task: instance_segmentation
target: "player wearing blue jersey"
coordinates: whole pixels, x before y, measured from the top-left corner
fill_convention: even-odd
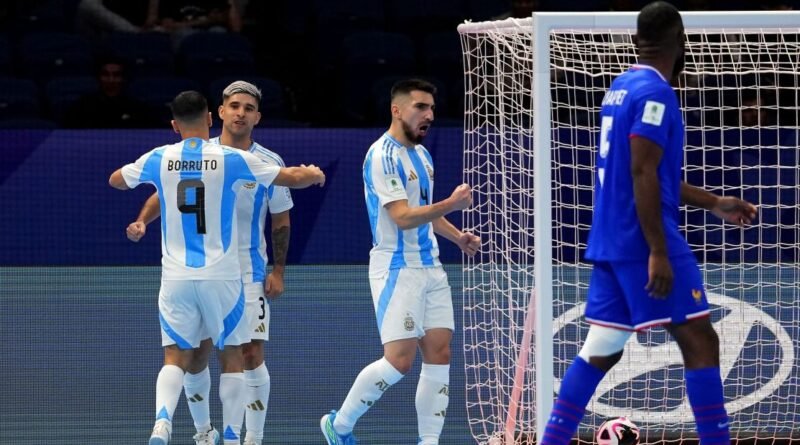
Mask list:
[[[602,102],[594,211],[586,258],[594,262],[585,315],[591,326],[584,345],[563,378],[558,396],[541,440],[541,445],[567,445],[575,433],[588,403],[602,378],[621,358],[624,346],[632,332],[662,324],[679,345],[684,360],[687,397],[694,413],[701,445],[731,444],[719,365],[719,340],[709,318],[709,308],[697,262],[679,229],[679,205],[683,203],[707,209],[725,221],[739,225],[749,224],[756,215],[756,208],[751,204],[734,197],[720,197],[682,182],[684,127],[678,101],[667,79],[673,79],[683,70],[684,38],[682,19],[675,7],[665,2],[654,2],[644,7],[638,15],[636,42],[639,54],[639,63],[613,81]]]
[[[438,257],[438,244],[435,233],[453,242],[467,255],[473,256],[481,244],[478,237],[458,229],[443,217],[450,212],[464,209],[471,204],[471,190],[468,184],[459,185],[445,200],[433,203],[434,170],[431,156],[421,143],[428,132],[434,117],[434,86],[425,81],[412,79],[398,82],[391,90],[391,127],[368,149],[363,169],[366,202],[373,238],[373,247],[370,253],[369,277],[379,332],[384,348],[383,357],[364,368],[357,377],[340,409],[322,417],[321,429],[329,445],[356,444],[352,431],[355,423],[381,396],[389,387],[399,381],[411,368],[419,347],[423,362],[415,399],[417,411],[420,444],[438,444],[448,403],[450,344],[454,322],[450,287]]]
[[[210,337],[219,350],[222,372],[219,391],[223,406],[223,437],[226,444],[238,444],[244,409],[244,389],[242,344],[250,341],[249,325],[242,321],[245,302],[239,263],[235,211],[236,189],[252,182],[268,187],[272,184],[300,188],[324,183],[324,174],[316,166],[283,168],[266,163],[249,153],[207,142],[211,119],[204,96],[191,91],[179,94],[172,103],[174,129],[182,135],[182,142],[153,149],[134,162],[115,171],[108,180],[111,186],[125,190],[145,182],[153,184],[157,189],[162,220],[162,281],[159,296],[159,310],[165,359],[156,384],[156,422],[149,445],[166,445],[170,438],[173,413],[182,389],[184,374],[202,340]]]
[[[244,445],[253,445],[262,443],[270,389],[270,376],[264,360],[264,342],[268,339],[270,316],[269,299],[277,298],[284,290],[284,271],[288,249],[290,222],[289,211],[294,205],[288,188],[274,185],[266,187],[250,182],[237,191],[236,211],[239,237],[239,257],[246,301],[245,313],[251,326],[251,341],[243,345],[245,382],[247,391]],[[281,157],[252,140],[252,129],[260,120],[259,106],[262,92],[254,85],[243,81],[235,81],[223,89],[222,100],[218,113],[223,123],[221,135],[209,141],[249,152],[269,164],[285,166]],[[207,364],[212,345],[211,339],[203,340],[195,353],[184,378],[184,388],[187,400],[197,431],[194,438],[197,445],[215,444],[218,433],[211,425],[209,406],[211,379]],[[156,219],[160,214],[158,194],[154,193],[145,204],[136,220],[127,227],[128,238],[135,242],[145,235],[146,225]],[[273,254],[273,267],[269,274],[266,273],[267,257],[264,229],[267,211],[271,213],[271,237]]]

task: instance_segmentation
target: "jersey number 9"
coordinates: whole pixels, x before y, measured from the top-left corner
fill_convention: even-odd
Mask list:
[[[186,214],[195,214],[197,231],[198,234],[206,234],[205,205],[204,207],[205,193],[204,183],[199,179],[183,179],[177,185],[177,204],[180,212]],[[194,189],[194,204],[188,204],[186,199],[187,189]]]

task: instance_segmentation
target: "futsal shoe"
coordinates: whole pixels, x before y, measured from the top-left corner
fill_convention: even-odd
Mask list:
[[[152,432],[149,440],[148,445],[168,445],[170,440],[171,432],[171,425],[166,421],[157,421]]]
[[[217,445],[220,436],[218,431],[212,426],[208,431],[196,433],[193,437],[196,445]]]
[[[324,415],[321,419],[320,426],[328,445],[357,445],[357,441],[352,432],[346,435],[340,435],[334,430],[333,424],[337,413],[334,409],[328,414]]]

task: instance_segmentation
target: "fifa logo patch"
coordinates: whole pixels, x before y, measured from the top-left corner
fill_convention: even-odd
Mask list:
[[[703,292],[700,290],[696,289],[692,289],[691,293],[692,293],[693,300],[694,298],[696,304],[700,305],[702,303],[703,299]]]
[[[408,313],[404,321],[404,327],[406,331],[413,331],[415,327],[415,323],[413,317],[410,316]]]

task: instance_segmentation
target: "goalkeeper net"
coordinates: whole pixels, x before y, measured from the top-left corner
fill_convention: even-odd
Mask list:
[[[546,418],[564,372],[577,353],[589,328],[582,317],[591,266],[582,259],[591,222],[598,115],[601,101],[612,80],[635,63],[635,14],[536,14],[553,18],[537,36],[533,19],[461,24],[460,28],[465,76],[464,180],[474,187],[474,205],[464,213],[464,228],[482,236],[483,250],[464,262],[464,331],[468,418],[477,442],[510,445],[510,436],[533,438]],[[704,210],[682,208],[683,230],[700,261],[712,310],[712,320],[720,337],[721,367],[733,438],[764,441],[791,437],[800,417],[797,411],[800,377],[795,365],[800,325],[800,255],[798,233],[800,218],[800,156],[798,136],[799,17],[792,13],[721,13],[724,20],[700,13],[683,15],[686,28],[686,67],[677,87],[686,126],[685,181],[717,193],[743,197],[759,206],[759,221],[743,229],[724,223]],[[591,442],[594,429],[606,418],[627,415],[642,428],[642,442],[675,442],[696,437],[692,413],[685,398],[681,352],[663,329],[655,328],[632,337],[620,362],[602,381],[579,428],[579,441]],[[535,271],[547,268],[553,279],[534,288]],[[536,209],[551,212],[545,228],[539,227],[536,238]],[[537,79],[549,101],[544,108],[533,91]],[[538,39],[545,39],[543,55],[533,50]],[[536,76],[536,57],[547,57],[538,65],[546,76]],[[539,131],[535,118],[546,117],[547,125]],[[543,321],[534,330],[530,321],[538,315]]]

